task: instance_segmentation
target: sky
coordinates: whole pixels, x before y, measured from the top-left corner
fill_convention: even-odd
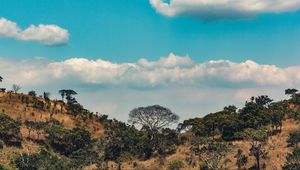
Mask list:
[[[300,59],[300,0],[250,0],[246,2],[242,0],[170,0],[166,1],[160,0],[78,0],[74,1],[64,0],[29,0],[25,1],[11,0],[0,0],[0,75],[5,79],[0,85],[10,89],[12,84],[20,84],[24,93],[34,89],[41,93],[45,91],[51,92],[53,98],[59,97],[57,91],[63,88],[71,88],[78,92],[77,98],[86,108],[126,121],[130,110],[136,107],[159,104],[169,108],[184,119],[203,115],[220,110],[225,106],[233,104],[241,107],[246,100],[255,95],[266,94],[277,100],[284,96],[284,88],[297,88],[300,84]]]

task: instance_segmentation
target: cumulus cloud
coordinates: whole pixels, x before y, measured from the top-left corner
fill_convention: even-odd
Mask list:
[[[223,60],[211,61],[200,63],[195,62],[188,56],[176,56],[174,53],[154,61],[150,61],[146,59],[141,59],[133,63],[115,63],[99,59],[97,60],[89,60],[85,58],[72,58],[62,61],[53,61],[43,58],[39,58],[23,61],[0,58],[0,74],[4,79],[0,86],[10,88],[12,84],[20,84],[22,87],[22,91],[26,93],[30,90],[35,90],[39,93],[46,91],[50,91],[53,97],[59,97],[57,91],[63,88],[70,88],[75,90],[79,93],[78,98],[79,102],[93,111],[97,111],[108,114],[112,117],[126,121],[129,111],[135,107],[159,104],[168,107],[175,112],[185,118],[198,116],[202,116],[208,113],[216,111],[227,105],[233,105],[242,106],[247,99],[254,95],[268,95],[275,99],[281,99],[284,94],[284,89],[289,88],[297,88],[300,84],[300,66],[285,67],[285,68],[272,65],[264,65],[248,60],[244,62],[235,62]]]
[[[22,29],[14,22],[6,19],[4,18],[0,18],[0,37],[7,38],[12,38],[23,41],[36,41],[45,45],[59,45],[67,43],[69,38],[69,34],[68,30],[62,28],[56,25],[47,25],[39,24],[38,26],[32,25],[31,24],[28,28]]]
[[[172,17],[177,16],[181,16],[198,18],[206,20],[231,19],[235,19],[252,17],[259,14],[266,13],[274,13],[287,12],[294,11],[300,9],[300,0],[246,0],[248,1],[240,0],[170,0],[168,3],[164,0],[149,0],[154,9],[158,12],[166,16]]]
[[[132,87],[152,87],[167,86],[171,84],[187,85],[216,86],[233,86],[237,87],[252,86],[264,86],[295,85],[300,84],[300,76],[297,74],[300,70],[300,66],[296,66],[284,68],[278,67],[274,65],[262,65],[250,60],[244,62],[238,63],[225,60],[210,61],[203,63],[197,63],[187,56],[177,56],[171,53],[168,57],[162,57],[156,61],[149,61],[146,59],[141,59],[135,63],[114,63],[100,59],[96,60],[89,60],[85,58],[73,58],[62,61],[55,62],[42,59],[37,59],[30,61],[14,61],[3,59],[0,60],[0,72],[5,74],[14,80],[18,80],[25,84],[40,84],[55,80],[89,84],[96,85],[108,85]]]

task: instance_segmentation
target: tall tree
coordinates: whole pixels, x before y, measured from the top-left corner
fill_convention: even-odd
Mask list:
[[[174,123],[178,122],[179,118],[179,116],[174,113],[169,109],[158,105],[153,105],[153,106],[134,108],[129,114],[129,122],[133,124],[140,125],[140,126],[149,128],[152,131],[158,131]]]
[[[239,149],[238,150],[238,151],[236,155],[235,154],[237,168],[238,170],[242,170],[242,169],[248,162],[248,157],[243,154],[243,150]]]
[[[294,89],[286,89],[285,92],[286,95],[291,95],[291,96],[295,95],[298,91],[299,90],[292,88]]]
[[[198,156],[200,158],[201,162],[200,169],[215,170],[226,169],[222,166],[226,165],[223,163],[221,163],[227,152],[229,152],[231,149],[227,143],[225,142],[221,142],[213,140],[215,139],[210,138],[206,138],[200,137],[201,138],[197,138],[192,141],[192,147],[190,148],[191,152]]]
[[[262,169],[261,168],[261,161],[268,158],[268,153],[265,148],[265,144],[268,137],[268,132],[264,129],[254,130],[256,129],[250,129],[250,128],[244,130],[243,135],[245,139],[250,141],[251,142],[250,155],[255,157],[256,163],[255,168],[258,170]]]
[[[61,95],[62,99],[63,102],[66,95],[66,90],[65,89],[61,89],[60,91],[59,89],[59,94]]]
[[[16,84],[13,84],[12,89],[14,92],[15,93],[17,93],[21,88],[21,86]]]

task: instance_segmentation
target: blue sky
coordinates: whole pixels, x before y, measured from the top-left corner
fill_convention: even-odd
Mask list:
[[[8,23],[10,27],[6,26],[7,31],[0,30],[0,72],[5,79],[3,85],[7,87],[14,83],[21,84],[24,92],[32,89],[36,89],[41,92],[46,89],[56,97],[58,88],[71,87],[81,92],[79,99],[84,105],[93,110],[108,113],[115,117],[125,120],[128,112],[133,108],[141,105],[160,104],[167,106],[184,117],[192,117],[206,114],[219,109],[226,105],[231,104],[241,105],[247,98],[257,94],[268,94],[277,98],[281,97],[284,89],[291,86],[296,87],[300,85],[300,77],[296,75],[300,68],[300,47],[300,1],[282,1],[272,5],[263,3],[270,1],[250,0],[262,3],[258,9],[253,10],[251,4],[246,4],[242,1],[234,1],[229,10],[226,4],[210,4],[215,11],[208,10],[197,0],[172,0],[167,4],[161,0],[78,0],[74,1],[66,0],[29,0],[25,1],[13,0],[0,0],[0,29],[2,23]],[[46,80],[47,76],[56,83]],[[12,67],[19,68],[12,71]]]
[[[29,26],[31,24],[55,24],[67,29],[70,33],[70,39],[67,45],[56,47],[48,47],[36,43],[20,42],[14,40],[0,39],[0,46],[1,56],[17,58],[31,58],[37,56],[41,56],[50,58],[54,60],[59,60],[77,56],[83,56],[90,59],[100,58],[118,62],[133,62],[142,57],[150,59],[157,59],[171,52],[181,55],[189,54],[195,60],[201,62],[216,59],[227,59],[239,62],[247,59],[251,59],[261,63],[274,64],[286,66],[300,63],[298,59],[300,51],[298,47],[300,36],[300,12],[273,14],[263,14],[251,19],[246,19],[230,21],[203,21],[195,19],[181,17],[171,18],[158,14],[151,6],[148,0],[132,0],[128,1],[120,0],[94,0],[88,1],[78,0],[71,3],[67,0],[45,0],[41,1],[31,0],[27,1],[5,0],[1,0],[0,12],[0,16],[15,22],[22,28]]]

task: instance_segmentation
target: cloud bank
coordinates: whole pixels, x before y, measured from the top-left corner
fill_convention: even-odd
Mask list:
[[[23,41],[34,41],[47,45],[51,46],[52,45],[60,45],[65,44],[67,43],[69,38],[69,34],[68,30],[62,28],[56,25],[47,25],[39,24],[38,26],[32,25],[31,24],[28,28],[22,29],[15,22],[8,20],[4,18],[0,18],[0,38],[11,38]]]
[[[234,19],[247,18],[252,17],[259,14],[266,13],[274,13],[289,12],[294,11],[300,9],[300,0],[246,0],[248,1],[242,0],[170,0],[169,3],[164,0],[149,0],[153,8],[159,13],[169,17],[180,16],[191,17],[206,20]]]
[[[55,80],[96,85],[108,85],[132,87],[140,87],[149,88],[176,84],[181,85],[211,86],[212,85],[222,87],[225,85],[229,87],[233,86],[237,87],[254,86],[276,86],[285,84],[291,86],[300,84],[300,70],[300,66],[296,66],[283,68],[272,65],[262,65],[250,60],[244,62],[238,63],[225,60],[210,61],[203,63],[197,63],[187,56],[177,56],[171,53],[166,57],[162,57],[156,61],[149,61],[146,59],[141,59],[135,63],[114,63],[100,59],[96,60],[90,60],[83,58],[73,58],[63,61],[54,62],[43,59],[37,59],[30,61],[15,61],[3,59],[0,60],[0,72],[5,74],[13,80],[18,80],[25,84],[39,84],[48,83]]]
[[[188,56],[177,56],[172,53],[155,61],[150,61],[146,59],[141,59],[133,63],[115,63],[99,59],[97,60],[89,60],[85,58],[72,58],[62,61],[53,61],[43,58],[39,58],[23,61],[0,58],[0,75],[5,79],[0,85],[10,89],[12,84],[21,84],[23,93],[27,93],[30,90],[36,90],[40,94],[44,91],[50,91],[53,97],[59,97],[57,91],[63,88],[69,88],[73,89],[79,93],[78,98],[81,103],[89,109],[110,115],[110,117],[117,118],[125,121],[130,110],[139,106],[145,106],[159,104],[168,107],[173,111],[185,118],[200,116],[216,111],[227,105],[233,105],[242,106],[246,100],[255,95],[269,95],[273,98],[281,100],[284,95],[284,89],[293,87],[296,88],[300,86],[300,66],[293,66],[284,68],[273,65],[264,65],[248,60],[244,62],[236,62],[221,60],[198,63],[194,61]]]

